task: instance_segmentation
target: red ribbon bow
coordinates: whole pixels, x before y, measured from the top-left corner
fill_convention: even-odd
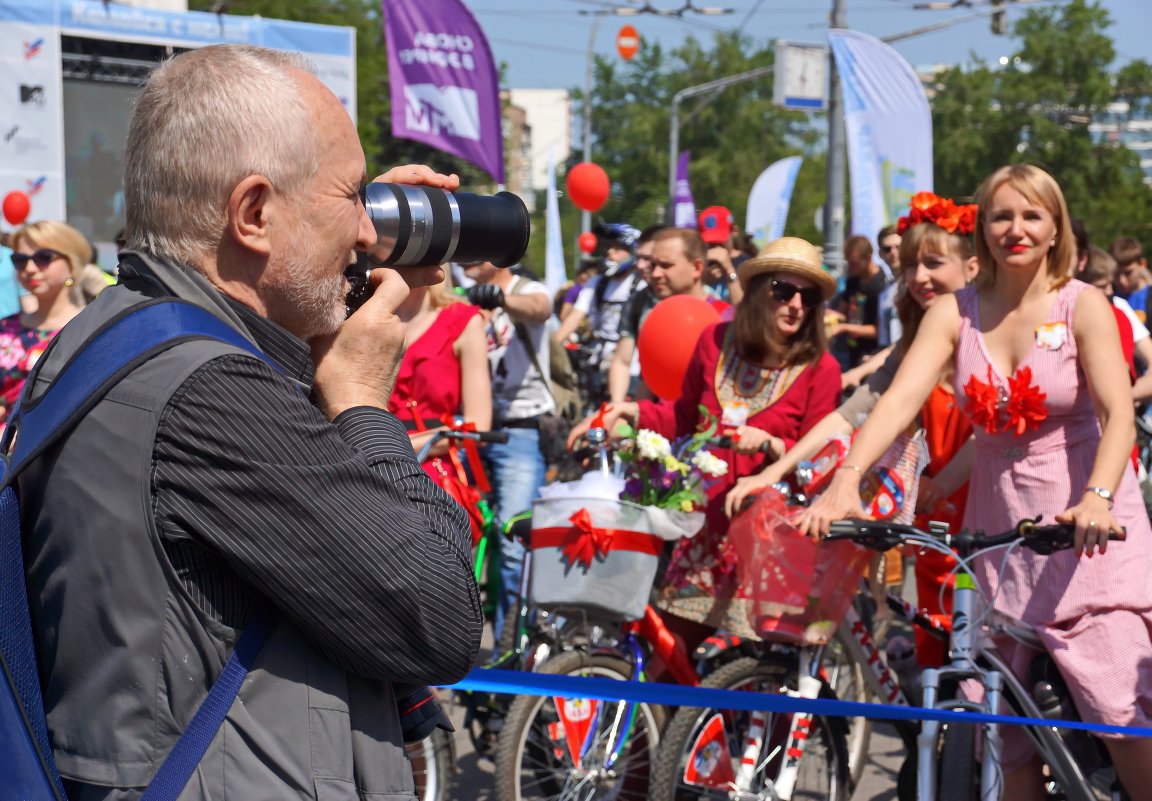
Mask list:
[[[605,557],[611,548],[612,538],[612,530],[593,527],[591,516],[587,509],[581,509],[569,518],[572,525],[562,542],[562,549],[565,559],[571,564],[576,564],[587,570],[595,557]]]

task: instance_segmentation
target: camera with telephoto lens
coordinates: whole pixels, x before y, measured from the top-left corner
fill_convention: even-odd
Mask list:
[[[499,267],[509,267],[518,262],[526,251],[530,234],[530,222],[528,212],[522,200],[511,192],[500,192],[493,196],[449,192],[438,188],[390,183],[369,183],[361,192],[361,199],[377,234],[377,243],[345,272],[352,287],[346,300],[350,314],[372,294],[368,276],[372,268],[433,266],[450,262],[490,262]]]

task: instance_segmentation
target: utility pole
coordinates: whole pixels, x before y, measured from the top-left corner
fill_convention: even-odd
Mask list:
[[[846,130],[842,108],[843,104],[835,60],[829,47],[828,59],[830,80],[829,89],[828,117],[827,194],[824,209],[823,233],[824,237],[824,261],[836,274],[841,271],[843,265],[842,256],[844,237],[846,168],[845,159]],[[833,0],[830,28],[841,29],[847,27],[843,0]]]
[[[583,162],[591,162],[591,123],[592,111],[591,104],[593,69],[593,50],[602,17],[598,14],[594,19],[591,27],[587,52],[583,106],[583,124],[582,128],[583,148]],[[585,209],[581,215],[581,232],[590,231],[591,219],[591,213]]]

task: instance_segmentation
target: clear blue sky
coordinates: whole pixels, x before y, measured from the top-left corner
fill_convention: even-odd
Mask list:
[[[580,11],[615,5],[640,5],[642,0],[492,0],[465,0],[485,30],[497,61],[507,63],[507,86],[518,88],[568,88],[582,86],[593,17],[580,15]],[[615,34],[623,24],[631,23],[646,41],[658,41],[668,48],[677,45],[690,33],[707,42],[715,29],[741,28],[761,43],[777,38],[803,42],[823,42],[832,0],[693,0],[694,5],[732,8],[734,13],[724,16],[687,15],[681,20],[646,14],[633,17],[602,16],[594,47],[596,54],[615,57]],[[1019,46],[1009,37],[991,35],[987,16],[961,21],[943,30],[893,44],[914,67],[969,62],[971,53],[991,63]],[[881,37],[971,15],[978,8],[941,11],[914,10],[914,0],[845,0],[848,26]],[[1152,61],[1152,0],[1103,0],[1114,24],[1109,30],[1118,52],[1117,66],[1137,57]],[[1008,14],[1011,22],[1037,4],[1010,3]],[[648,0],[657,10],[682,7],[683,0]]]

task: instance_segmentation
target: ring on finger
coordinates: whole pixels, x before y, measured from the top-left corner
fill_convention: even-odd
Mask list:
[[[1095,521],[1090,521],[1087,526],[1088,529],[1095,529],[1099,527]]]

